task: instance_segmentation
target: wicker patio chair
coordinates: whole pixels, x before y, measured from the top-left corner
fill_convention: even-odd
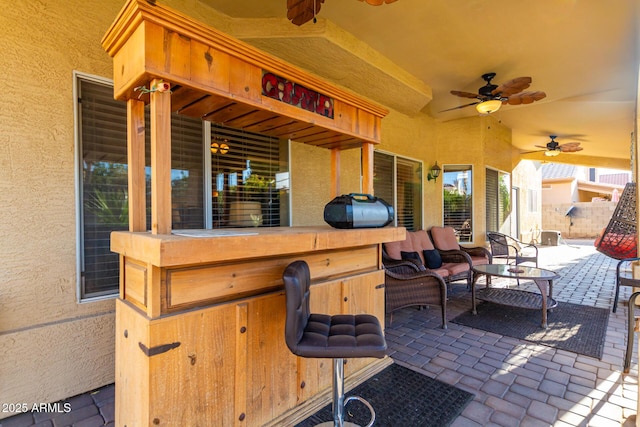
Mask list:
[[[454,227],[448,227],[433,226],[430,230],[431,239],[435,247],[439,252],[444,262],[463,263],[467,263],[469,267],[468,282],[469,289],[471,286],[471,282],[475,282],[480,275],[473,274],[472,269],[473,265],[492,264],[492,255],[490,251],[483,247],[464,247],[459,244],[456,237]],[[488,285],[490,279],[487,277]]]
[[[447,293],[446,284],[442,277],[432,271],[424,270],[420,270],[414,263],[407,261],[398,261],[389,266],[385,263],[385,307],[386,313],[390,314],[390,322],[393,322],[393,312],[402,308],[413,306],[441,306],[442,328],[447,329],[446,311]]]
[[[535,263],[535,267],[538,267],[538,248],[532,244],[527,244],[507,235],[496,232],[487,232],[486,234],[490,244],[492,259],[504,259],[508,264],[512,263],[516,265],[527,262]]]

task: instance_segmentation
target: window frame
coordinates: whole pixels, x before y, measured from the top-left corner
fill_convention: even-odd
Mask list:
[[[470,199],[471,203],[470,208],[470,235],[469,239],[464,241],[460,239],[459,230],[454,227],[456,231],[456,237],[460,243],[472,243],[475,238],[476,219],[475,218],[475,198],[476,188],[475,190],[476,180],[474,170],[474,165],[470,164],[456,163],[451,163],[449,164],[443,164],[441,168],[442,202],[442,225],[445,226],[449,225],[445,223],[445,217],[446,213],[444,191],[445,193],[445,175],[449,172],[460,172],[455,170],[447,171],[447,168],[460,168],[465,167],[464,171],[469,171],[470,175],[470,187],[471,195]]]
[[[84,188],[84,182],[82,177],[83,149],[83,141],[81,133],[82,123],[80,96],[80,80],[84,81],[113,87],[113,80],[95,75],[84,73],[74,70],[72,74],[73,78],[72,92],[73,96],[74,144],[74,169],[75,191],[76,235],[76,297],[78,303],[91,302],[116,298],[120,290],[116,289],[112,292],[104,293],[97,295],[85,295],[84,290],[83,275],[85,262],[84,249],[85,251],[83,206],[84,200],[83,196]]]
[[[385,201],[393,206],[394,212],[394,218],[393,225],[397,227],[399,215],[398,214],[398,159],[416,163],[420,174],[419,184],[421,189],[417,192],[420,196],[419,207],[418,212],[419,210],[419,227],[423,229],[425,225],[424,218],[424,204],[425,200],[424,195],[425,184],[424,167],[424,163],[422,160],[401,155],[383,150],[374,149],[374,171],[375,169],[375,154],[378,154],[388,156],[392,158],[392,166],[393,170],[392,185],[393,196],[391,201],[385,199]],[[375,193],[375,176],[374,178],[374,195]]]
[[[91,225],[85,223],[85,186],[85,147],[82,110],[81,89],[82,84],[93,84],[113,88],[113,80],[81,72],[74,70],[72,89],[73,96],[74,144],[74,176],[76,227],[76,297],[78,303],[97,301],[117,297],[119,292],[119,285],[110,290],[98,289],[94,292],[88,293],[86,289],[86,274],[87,246],[86,227]],[[203,212],[202,227],[210,230],[213,226],[213,205],[212,198],[207,196],[212,194],[212,190],[214,185],[212,177],[213,168],[212,163],[211,143],[213,126],[209,121],[201,120],[201,147],[200,152],[202,157],[200,166],[202,186],[202,208]],[[286,149],[286,173],[290,174],[291,157],[290,145],[291,141],[280,140],[278,150]],[[284,202],[288,208],[282,218],[279,226],[284,227],[291,226],[292,215],[290,202]],[[284,192],[289,200],[291,196],[289,187]],[[123,116],[126,121],[126,107],[123,103]],[[281,159],[277,161],[278,169],[283,165]],[[172,162],[181,158],[172,156]],[[147,210],[151,201],[147,200]],[[280,193],[279,198],[284,201]],[[190,142],[193,147],[194,140]]]
[[[485,231],[504,232],[505,234],[509,234],[510,226],[505,228],[505,225],[510,214],[511,210],[511,189],[512,185],[511,180],[511,174],[508,173],[495,168],[485,167],[485,209],[486,213],[485,224]],[[497,173],[497,178],[496,185],[494,194],[496,203],[495,210],[495,218],[490,218],[489,213],[490,209],[489,178],[489,173]],[[503,181],[505,176],[508,177],[508,186],[506,187],[508,192],[508,205],[505,206],[504,201],[501,197],[501,188],[503,188]],[[493,224],[489,224],[490,219],[498,225],[494,231]]]

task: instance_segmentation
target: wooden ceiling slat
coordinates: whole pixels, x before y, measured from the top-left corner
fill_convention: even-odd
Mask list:
[[[171,103],[172,111],[176,112],[189,105],[197,101],[202,99],[207,96],[202,91],[182,86],[175,87],[177,88],[172,88],[171,99]]]
[[[312,137],[315,139],[316,136],[321,135],[327,136],[331,135],[330,131],[326,129],[316,126],[311,127],[297,132],[292,133],[289,138],[298,141],[302,141],[302,139],[308,139]]]
[[[263,134],[271,137],[291,139],[295,141],[330,149],[336,148],[341,149],[355,148],[361,146],[362,139],[331,130],[306,122],[283,116],[269,110],[263,110],[247,104],[239,103],[225,97],[214,95],[208,95],[204,92],[179,86],[172,90],[172,109],[191,117],[204,119],[216,123],[220,123],[230,127]]]
[[[356,142],[359,147],[363,141],[359,138],[351,137],[344,135],[339,136],[341,137],[332,137],[326,138],[322,140],[310,141],[308,143],[315,146],[328,148],[335,147],[336,145],[340,146],[345,145],[352,145]]]
[[[300,132],[307,129],[313,128],[314,126],[310,124],[305,122],[296,121],[292,121],[289,123],[270,130],[270,133],[279,137],[288,139],[297,132]]]
[[[223,97],[215,96],[208,96],[180,110],[179,113],[193,117],[205,118],[206,120],[213,121],[208,116],[215,112],[235,103],[231,100]]]
[[[241,103],[234,103],[207,115],[207,120],[209,120],[209,116],[213,116],[212,121],[213,121],[227,125],[228,122],[245,116],[256,110],[253,106],[247,104]]]
[[[280,117],[280,116],[270,111],[262,110],[255,110],[249,114],[237,118],[226,122],[226,126],[239,129],[246,129],[259,123],[275,119]]]
[[[299,140],[306,143],[317,146],[321,146],[325,144],[339,143],[349,138],[348,136],[339,133],[328,131],[325,133],[315,135],[311,135],[307,137],[301,138]]]
[[[354,138],[348,141],[344,141],[337,143],[317,145],[319,147],[329,149],[337,149],[341,150],[350,149],[361,148],[363,141],[360,139]]]
[[[276,132],[273,130],[282,126],[293,123],[293,119],[287,117],[281,116],[277,116],[273,118],[247,127],[248,130],[259,133],[265,133],[275,137]]]

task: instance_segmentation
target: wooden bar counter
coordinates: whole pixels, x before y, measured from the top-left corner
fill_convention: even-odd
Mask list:
[[[289,425],[303,418],[305,409],[329,402],[332,363],[328,360],[298,358],[290,353],[284,341],[285,306],[282,279],[284,268],[294,260],[306,260],[312,272],[312,310],[327,313],[372,313],[384,323],[384,275],[381,262],[381,243],[405,239],[405,228],[338,230],[329,226],[172,231],[171,174],[171,114],[177,114],[331,150],[331,192],[339,196],[339,151],[357,148],[362,151],[362,192],[373,194],[373,152],[381,137],[381,121],[387,110],[154,1],[128,0],[103,38],[103,47],[114,60],[114,97],[127,103],[127,132],[129,231],[112,233],[111,249],[120,255],[120,297],[116,304],[116,426],[121,427],[172,426],[188,427]],[[387,360],[350,360],[346,367],[347,379],[368,377],[372,366],[383,365]],[[145,104],[149,105],[150,151],[150,227],[147,227],[147,166],[145,162]]]
[[[197,236],[159,235],[142,232],[113,232],[111,249],[121,255],[121,297],[117,304],[116,337],[116,426],[229,426],[234,425],[259,426],[296,411],[297,407],[331,387],[331,361],[299,358],[289,352],[284,339],[285,301],[281,274],[290,262],[302,258],[309,263],[312,275],[312,311],[330,313],[373,313],[384,323],[384,273],[381,268],[380,242],[404,239],[404,228],[338,230],[325,226],[264,229],[189,230]],[[355,359],[347,362],[347,377],[372,363],[379,363],[378,359]]]

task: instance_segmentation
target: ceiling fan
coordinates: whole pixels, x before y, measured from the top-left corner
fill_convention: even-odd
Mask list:
[[[546,97],[546,93],[541,91],[523,91],[530,86],[532,81],[531,77],[518,77],[499,85],[492,84],[492,80],[497,74],[492,72],[481,75],[486,84],[478,89],[478,93],[474,93],[452,90],[450,93],[459,97],[476,99],[477,101],[467,104],[441,111],[441,112],[464,108],[469,106],[476,105],[477,111],[481,114],[489,114],[498,110],[502,104],[516,105],[527,104],[540,100]]]
[[[287,0],[287,18],[292,21],[292,23],[299,26],[311,20],[316,21],[316,16],[320,10],[322,4],[326,0]],[[385,3],[389,4],[398,0],[358,0],[361,1],[366,1],[367,4],[377,6],[381,5]]]
[[[561,144],[554,140],[558,137],[555,135],[550,135],[550,142],[547,143],[546,146],[535,145],[536,147],[544,149],[543,150],[533,151],[534,152],[544,151],[545,156],[549,156],[551,157],[556,156],[563,152],[567,153],[580,151],[584,149],[578,145],[581,143],[577,142],[572,142]]]

